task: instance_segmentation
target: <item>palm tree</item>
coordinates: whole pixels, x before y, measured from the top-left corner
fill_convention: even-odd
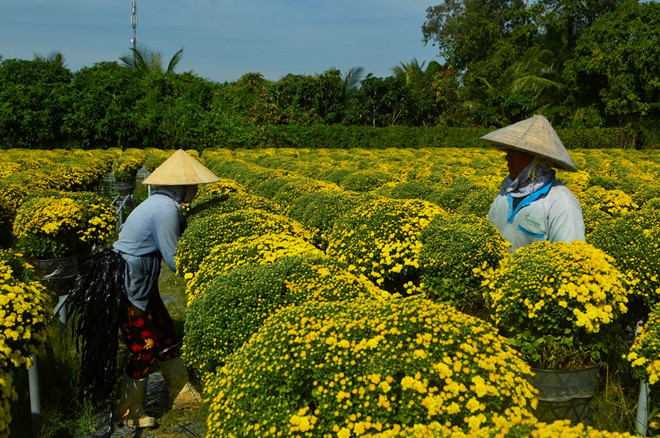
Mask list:
[[[509,89],[511,93],[517,93],[532,96],[532,110],[557,104],[565,96],[566,86],[561,80],[561,67],[556,55],[552,51],[538,47],[530,47],[525,53],[521,59],[513,64],[504,72],[505,84]]]
[[[58,51],[52,51],[48,56],[44,56],[36,53],[34,55],[34,60],[46,63],[52,63],[57,65],[63,67],[65,63],[63,54]]]
[[[173,72],[176,66],[182,58],[183,52],[183,48],[176,52],[169,62],[166,71],[163,67],[162,55],[161,52],[152,50],[147,48],[142,47],[135,49],[131,49],[132,54],[126,55],[119,58],[126,67],[136,70],[142,71],[146,73],[152,73]]]
[[[424,74],[424,67],[425,61],[420,64],[415,57],[413,60],[409,62],[401,62],[400,65],[392,67],[391,69],[395,76],[405,78],[406,85],[412,85],[418,83],[420,78],[423,78]]]
[[[344,77],[343,100],[346,102],[350,91],[357,88],[360,84],[363,78],[364,74],[364,67],[352,67],[346,74]]]

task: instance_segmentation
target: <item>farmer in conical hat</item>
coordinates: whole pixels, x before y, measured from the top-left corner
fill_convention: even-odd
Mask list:
[[[83,277],[71,295],[73,313],[79,315],[74,333],[84,344],[81,384],[83,396],[98,401],[109,394],[115,371],[117,326],[119,325],[130,353],[129,362],[124,371],[117,417],[123,425],[136,428],[155,426],[156,420],[144,412],[143,401],[148,376],[157,360],[167,384],[170,408],[179,409],[196,406],[201,398],[189,381],[180,353],[173,322],[159,294],[158,279],[162,259],[172,271],[176,271],[175,254],[181,232],[182,217],[181,210],[182,203],[190,202],[195,195],[198,185],[218,181],[217,177],[201,163],[182,150],[178,150],[155,170],[143,183],[158,186],[151,196],[133,210],[120,229],[118,240],[113,244],[113,250],[104,251],[91,260],[91,269]],[[111,338],[100,340],[104,345],[99,349],[99,330]]]
[[[572,171],[577,171],[573,161],[549,122],[543,115],[538,115],[489,133],[481,138],[485,143],[496,147],[505,153],[509,174],[502,183],[502,188],[491,206],[488,217],[506,240],[511,243],[510,252],[534,242],[546,240],[552,242],[561,241],[568,242],[585,239],[585,230],[581,207],[578,201],[568,188],[555,177],[554,167]]]

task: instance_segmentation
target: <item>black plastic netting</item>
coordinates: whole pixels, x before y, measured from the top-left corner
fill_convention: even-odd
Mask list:
[[[79,387],[79,397],[88,399],[95,403],[101,403],[111,395],[116,385],[116,374],[118,343],[118,330],[121,300],[124,284],[125,262],[121,255],[111,250],[104,250],[90,259],[80,276],[68,299],[68,310],[72,323],[72,332],[77,351],[81,354],[81,361]]]

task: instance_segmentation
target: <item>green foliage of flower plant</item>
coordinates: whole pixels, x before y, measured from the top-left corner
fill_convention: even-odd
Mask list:
[[[143,165],[147,171],[152,172],[172,155],[175,151],[168,150],[164,150],[152,148],[145,149],[145,159]]]
[[[423,293],[430,299],[449,303],[464,311],[471,312],[485,307],[484,288],[482,284],[484,280],[484,272],[496,268],[503,259],[509,255],[507,248],[510,246],[488,219],[473,216],[456,214],[448,215],[437,215],[421,232],[420,239],[423,245],[419,254],[420,273]]]
[[[200,217],[220,214],[231,213],[238,210],[249,209],[253,209],[275,214],[283,214],[282,209],[272,201],[266,198],[241,191],[227,193],[215,192],[199,195],[185,208],[184,213],[188,220],[193,220]]]
[[[220,244],[211,249],[208,255],[204,258],[195,274],[189,273],[183,277],[187,280],[186,291],[189,305],[198,296],[203,293],[208,285],[215,277],[236,267],[254,264],[267,264],[272,263],[283,257],[293,256],[306,254],[319,256],[324,254],[316,248],[312,244],[301,238],[285,234],[265,234],[247,237],[242,237],[232,242]]]
[[[4,368],[0,368],[0,437],[7,438],[10,436],[10,425],[12,421],[11,410],[11,404],[19,398],[13,386],[13,380],[11,376]]]
[[[377,170],[361,170],[349,174],[342,178],[339,184],[344,190],[362,192],[374,190],[391,181],[395,178],[392,175],[386,172]]]
[[[134,181],[139,170],[143,165],[146,159],[146,154],[144,150],[135,148],[128,148],[118,157],[114,161],[112,167],[112,171],[114,178],[118,181]]]
[[[90,192],[62,192],[48,191],[29,196],[17,211],[13,226],[13,233],[17,241],[17,246],[23,250],[26,256],[33,258],[54,258],[72,255],[74,250],[81,244],[96,245],[102,245],[108,243],[114,235],[116,223],[115,209],[102,198]]]
[[[648,408],[649,416],[649,427],[653,437],[660,432],[660,402],[655,395],[660,391],[660,303],[656,303],[652,308],[641,329],[641,333],[635,339],[629,353],[625,356],[633,369],[637,374],[648,382],[651,386],[651,395]]]
[[[47,338],[46,325],[50,311],[50,297],[42,284],[37,281],[30,265],[26,264],[19,255],[9,250],[0,250],[0,436],[9,436],[9,427],[12,420],[10,410],[12,401],[18,399],[15,389],[12,385],[12,377],[8,374],[9,370],[20,368],[30,368],[32,364],[32,355],[36,354]]]
[[[379,286],[391,292],[408,295],[418,291],[419,283],[419,263],[418,256],[422,246],[419,235],[422,229],[437,215],[443,213],[442,209],[431,203],[419,200],[397,200],[385,198],[377,198],[360,205],[337,220],[329,238],[327,253],[336,257],[341,261],[347,263],[352,270],[368,277]]]
[[[641,334],[635,338],[634,342],[629,352],[626,357],[631,364],[633,368],[639,375],[647,380],[649,384],[657,386],[660,381],[660,304],[656,304],[652,308],[650,313],[641,330]]]
[[[272,197],[273,202],[281,206],[285,213],[295,201],[305,194],[323,191],[341,190],[338,185],[323,181],[319,181],[311,178],[301,178],[297,179],[294,179],[281,186]]]
[[[348,436],[373,434],[391,429],[438,422],[450,428],[455,426],[466,433],[496,424],[506,418],[531,418],[536,402],[534,390],[529,382],[530,369],[491,325],[446,306],[416,297],[382,301],[354,300],[341,302],[309,303],[280,311],[267,320],[261,330],[226,360],[225,366],[207,381],[205,395],[209,407],[208,436]]]
[[[623,438],[632,437],[631,433],[613,432],[597,429],[591,426],[587,426],[581,423],[571,424],[570,420],[558,420],[552,423],[540,423],[534,420],[524,419],[504,419],[496,425],[470,431],[469,436],[473,438],[512,438],[541,437],[549,438],[553,437],[572,438]],[[455,427],[449,427],[438,422],[427,425],[420,424],[406,428],[399,428],[372,435],[375,438],[435,438],[439,437],[452,438],[466,438],[466,433]]]
[[[45,325],[47,320],[49,311],[50,297],[42,284],[36,280],[31,266],[27,264],[16,254],[10,250],[0,250],[0,365],[4,368],[30,367],[31,363],[30,355],[36,353],[39,347],[46,339]]]
[[[660,302],[660,210],[645,207],[635,212],[602,221],[588,237],[588,241],[614,258],[614,263],[619,270],[627,275],[632,293],[640,297],[647,306]]]
[[[596,228],[599,222],[609,217],[617,217],[626,214],[639,208],[630,195],[618,189],[609,190],[599,186],[592,186],[584,191],[575,193],[582,207],[585,218],[585,229],[589,232]]]
[[[484,182],[470,177],[461,176],[454,179],[444,190],[438,191],[430,195],[427,200],[438,205],[447,211],[486,215],[490,206],[498,191],[497,188],[484,184]],[[484,200],[487,197],[489,201]]]
[[[486,281],[489,288],[488,300],[496,322],[519,348],[528,362],[537,368],[554,369],[572,369],[587,365],[599,360],[601,353],[607,350],[607,340],[603,333],[605,328],[627,312],[628,292],[625,276],[614,265],[614,260],[602,251],[583,241],[550,243],[544,240],[519,249],[502,263]]]
[[[183,276],[189,273],[194,275],[197,271],[201,262],[209,253],[212,248],[219,244],[232,242],[242,237],[247,237],[273,233],[282,233],[308,240],[308,234],[301,224],[285,216],[248,208],[224,214],[215,214],[197,218],[189,222],[179,241],[176,258],[177,272]]]
[[[353,275],[334,259],[318,254],[308,253],[304,255],[279,258],[270,264],[243,265],[217,275],[203,294],[191,303],[185,327],[184,344],[184,359],[194,370],[208,372],[223,364],[227,356],[236,350],[261,327],[266,318],[285,306],[302,304],[311,301],[338,301],[358,298],[387,299],[389,295],[368,282]]]
[[[363,193],[357,193],[341,191],[325,191],[325,190],[304,195],[299,198],[292,204],[287,213],[291,217],[295,219],[305,226],[306,229],[310,231],[314,244],[323,250],[327,247],[330,234],[335,223],[342,217],[352,211],[358,206],[366,202],[376,199],[375,195]]]

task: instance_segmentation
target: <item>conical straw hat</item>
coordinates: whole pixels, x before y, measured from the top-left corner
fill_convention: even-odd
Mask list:
[[[543,115],[535,115],[535,116],[497,130],[490,133],[480,138],[486,143],[498,147],[503,147],[518,150],[542,157],[546,158],[558,167],[568,170],[573,171],[577,170],[572,159],[548,120]]]
[[[197,160],[184,151],[179,149],[151,173],[142,183],[149,185],[191,185],[209,183],[219,181],[219,178],[215,175],[206,167]]]

